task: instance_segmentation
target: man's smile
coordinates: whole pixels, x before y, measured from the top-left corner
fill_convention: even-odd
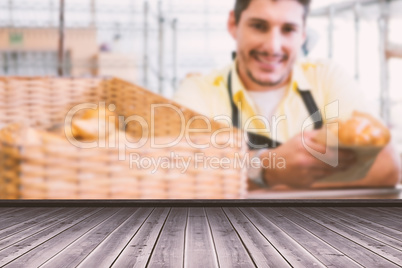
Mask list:
[[[253,49],[250,53],[251,58],[257,61],[259,67],[265,71],[272,72],[274,71],[287,60],[288,57],[285,55],[269,55],[265,52],[259,52]]]

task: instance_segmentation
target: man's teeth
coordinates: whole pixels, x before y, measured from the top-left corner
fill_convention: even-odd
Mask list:
[[[271,59],[266,59],[258,57],[257,59],[261,62],[267,64],[277,64],[281,61],[277,59],[273,59],[269,60]]]

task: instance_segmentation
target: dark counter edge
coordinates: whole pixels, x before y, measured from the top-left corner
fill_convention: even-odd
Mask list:
[[[189,200],[183,199],[171,199],[167,200],[157,199],[135,200],[92,200],[0,200],[0,207],[402,207],[402,199],[335,199],[316,199],[312,200],[308,199],[248,199],[219,200],[207,199],[193,199]]]

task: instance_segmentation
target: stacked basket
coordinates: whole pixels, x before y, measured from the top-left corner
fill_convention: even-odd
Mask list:
[[[0,78],[0,124],[3,128],[0,138],[0,199],[87,199],[91,198],[104,199],[115,199],[202,198],[243,198],[246,190],[245,165],[236,165],[245,155],[245,147],[238,132],[222,131],[212,139],[222,146],[210,143],[212,134],[226,126],[210,120],[210,126],[194,112],[173,102],[127,82],[117,79],[90,78],[86,79],[58,78]],[[102,104],[115,108],[115,112],[124,119],[134,116],[134,120],[126,124],[125,131],[136,142],[142,138],[145,142],[140,146],[128,147],[118,142],[111,145],[86,148],[74,145],[66,139],[48,134],[58,126],[63,125],[67,114],[71,108],[83,103]],[[139,159],[157,160],[163,159],[166,166],[138,165]],[[192,132],[186,136],[181,134],[185,125],[190,125],[192,129],[211,129],[203,132]],[[217,159],[224,159],[227,165],[223,167],[216,163]],[[138,118],[147,123],[149,130],[145,131]],[[214,166],[202,161],[215,158]],[[172,145],[155,148],[155,144],[165,145],[173,141]],[[35,135],[40,137],[33,143],[28,141]],[[186,169],[179,164],[188,163]],[[12,140],[6,137],[17,137]],[[156,104],[164,104],[152,108]]]

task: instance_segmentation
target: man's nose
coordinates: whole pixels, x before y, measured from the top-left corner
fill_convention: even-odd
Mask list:
[[[264,45],[264,51],[268,52],[271,55],[280,54],[282,45],[282,37],[281,33],[279,29],[273,28],[265,35],[264,42],[263,47]]]

